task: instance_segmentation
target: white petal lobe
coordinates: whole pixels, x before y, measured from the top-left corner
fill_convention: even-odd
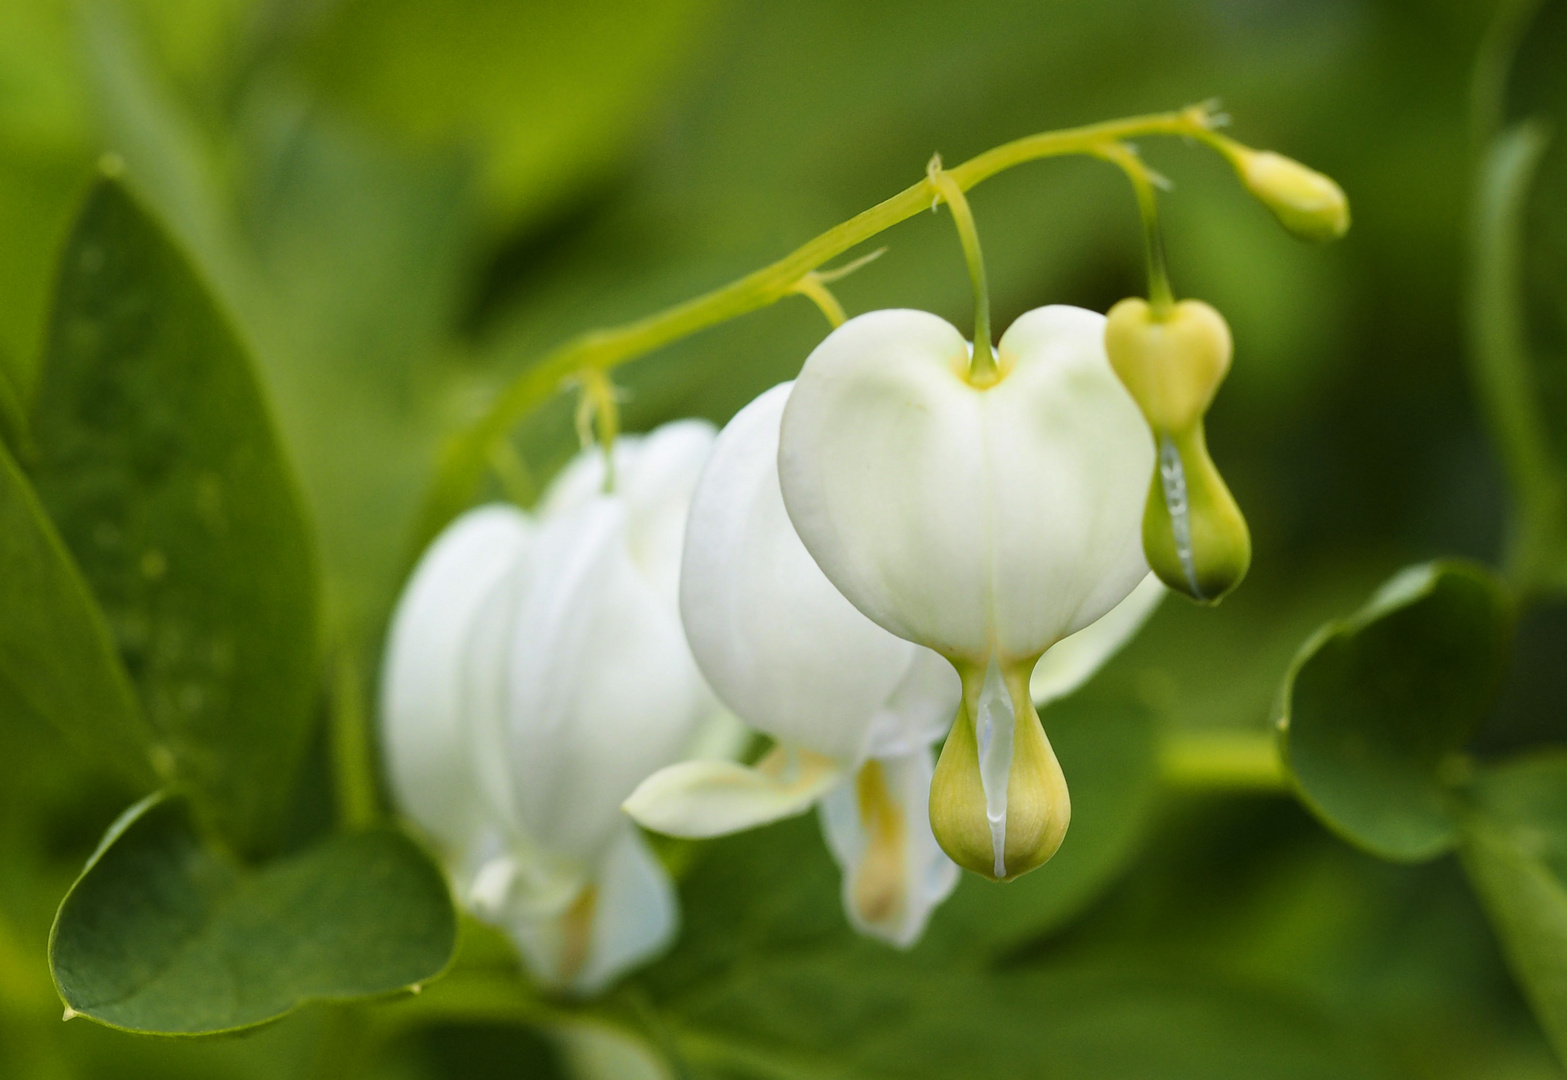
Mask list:
[[[777,479],[778,428],[792,384],[782,384],[762,394],[732,419],[720,435],[693,498],[681,578],[681,611],[687,637],[701,670],[717,695],[751,726],[782,740],[852,764],[864,754],[870,722],[909,673],[919,649],[879,628],[853,607],[821,572],[797,536],[785,510]]]
[[[473,779],[468,718],[463,701],[465,654],[479,611],[502,580],[513,573],[528,551],[534,529],[526,516],[513,508],[497,505],[474,509],[452,524],[422,558],[396,609],[390,630],[381,691],[382,740],[393,792],[406,814],[443,843],[457,847],[469,841],[480,815]]]
[[[1109,611],[1147,574],[1140,538],[1142,506],[1153,461],[1153,443],[1136,407],[1109,367],[1102,341],[1104,317],[1076,308],[1046,307],[1023,315],[999,342],[1000,383],[978,390],[964,380],[968,350],[955,328],[927,312],[883,311],[858,317],[833,332],[809,357],[784,413],[779,461],[783,498],[799,535],[827,577],[866,615],[893,633],[957,659],[984,665],[996,651],[1004,661],[1030,658]]]
[[[1065,697],[1087,682],[1143,625],[1169,592],[1154,574],[1150,573],[1123,601],[1097,621],[1058,642],[1047,651],[1033,670],[1030,680],[1030,694],[1037,706]]]

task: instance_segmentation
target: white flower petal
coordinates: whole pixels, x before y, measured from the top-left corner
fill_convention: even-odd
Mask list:
[[[597,993],[622,973],[668,946],[678,930],[678,904],[671,881],[640,835],[633,828],[623,827],[612,839],[588,884],[563,913],[543,917],[521,912],[508,919],[507,927],[532,974],[544,985],[585,994]]]
[[[865,614],[893,633],[969,663],[985,663],[994,651],[1005,661],[1030,658],[1106,613],[1147,575],[1139,530],[1154,446],[1136,406],[1110,369],[1102,344],[1104,317],[1078,308],[1047,307],[1024,314],[1000,341],[1001,382],[983,391],[965,381],[969,347],[951,325],[923,311],[882,311],[860,316],[834,331],[809,357],[784,411],[779,466],[784,502],[799,535],[827,577]]]
[[[627,507],[627,537],[634,562],[659,595],[674,604],[687,512],[693,491],[716,438],[715,428],[704,420],[685,420],[665,424],[646,435],[622,435],[614,444],[615,473],[613,494]],[[600,448],[590,447],[575,456],[551,485],[541,501],[540,517],[544,521],[576,510],[604,492],[605,474],[604,454]]]
[[[852,764],[863,755],[871,720],[908,674],[917,650],[868,621],[827,580],[799,540],[784,509],[776,471],[779,424],[791,387],[783,383],[758,397],[737,414],[719,436],[692,501],[681,579],[681,610],[688,640],[701,670],[717,695],[748,724],[776,738]]]
[[[1149,573],[1139,585],[1119,604],[1096,622],[1063,639],[1047,651],[1033,670],[1030,680],[1030,693],[1037,707],[1075,692],[1136,634],[1169,592],[1153,573]]]
[[[672,1073],[650,1044],[618,1026],[595,1020],[576,1020],[554,1026],[549,1029],[561,1054],[565,1075],[572,1080],[675,1080]]]
[[[679,928],[678,902],[672,882],[640,834],[628,826],[608,852],[597,874],[598,900],[587,961],[572,983],[580,993],[594,993],[608,985],[620,973],[660,952],[672,942]]]
[[[546,522],[540,529],[528,582],[522,593],[513,625],[508,678],[508,729],[513,796],[522,827],[544,847],[592,861],[623,821],[619,806],[644,777],[677,760],[715,707],[686,646],[675,611],[658,597],[634,566],[626,543],[626,510],[617,497],[599,496]]]
[[[626,801],[623,808],[638,824],[665,834],[693,838],[719,836],[765,824],[805,812],[827,791],[840,782],[842,769],[835,760],[804,750],[791,750],[780,745],[753,767],[726,761],[685,761],[663,769],[644,780]]]
[[[871,720],[863,756],[895,757],[925,749],[933,742],[942,738],[951,727],[962,697],[961,679],[949,661],[929,649],[916,646],[916,654],[905,676]]]
[[[382,673],[381,700],[381,736],[392,792],[403,812],[438,840],[454,850],[470,841],[482,814],[475,789],[470,729],[464,702],[464,679],[467,651],[479,612],[496,588],[526,557],[534,531],[527,516],[510,507],[497,505],[470,510],[446,529],[421,559],[393,615]]]
[[[958,869],[938,847],[929,825],[927,806],[934,763],[929,747],[921,747],[910,754],[870,759],[863,768],[879,770],[876,776],[861,775],[835,788],[821,804],[821,823],[830,848],[843,873],[843,901],[847,917],[858,931],[907,949],[921,936],[932,911],[950,894],[958,879]]]

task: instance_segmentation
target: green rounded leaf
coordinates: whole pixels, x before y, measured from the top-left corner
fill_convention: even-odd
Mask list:
[[[1324,626],[1302,649],[1284,683],[1280,751],[1302,798],[1321,819],[1352,842],[1386,859],[1428,859],[1454,846],[1459,830],[1449,783],[1461,769],[1460,753],[1491,705],[1505,667],[1511,632],[1511,606],[1499,582],[1485,568],[1458,562],[1438,562],[1406,568],[1384,585],[1358,614]]]
[[[1557,751],[1483,771],[1474,786],[1461,849],[1464,866],[1487,908],[1511,964],[1541,1024],[1563,1062],[1567,1064],[1567,751]]]
[[[0,615],[0,716],[27,718],[54,725],[85,754],[110,765],[144,788],[155,782],[148,733],[104,619],[84,581],[17,466],[0,445]]]
[[[253,869],[204,842],[184,801],[155,794],[132,807],[111,828],[60,906],[50,938],[50,959],[57,989],[70,1010],[116,1028],[167,1034],[196,1034],[232,1030],[266,1022],[313,1000],[345,1000],[383,994],[416,985],[444,970],[455,947],[456,924],[443,874],[411,840],[390,828],[333,836],[307,851]]]
[[[305,743],[316,684],[316,569],[311,537],[244,345],[189,261],[119,182],[104,178],[90,193],[63,254],[48,347],[34,406],[35,482],[41,500],[103,609],[162,756],[214,825],[241,846],[256,847],[268,836]]]

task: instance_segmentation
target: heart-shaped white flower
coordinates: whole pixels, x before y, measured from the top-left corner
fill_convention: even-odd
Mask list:
[[[928,821],[933,742],[950,726],[961,697],[961,682],[946,660],[875,625],[851,605],[821,572],[795,532],[784,507],[777,472],[780,423],[793,383],[766,391],[737,414],[720,434],[693,499],[681,579],[681,614],[696,661],[719,697],[747,723],[778,740],[777,748],[753,768],[726,762],[684,762],[645,780],[625,805],[647,827],[686,837],[720,835],[818,807],[831,850],[844,872],[844,907],[856,929],[905,947],[916,941],[930,913],[955,884],[955,869],[938,848]],[[1063,695],[1081,685],[1140,625],[1164,592],[1152,575],[1114,612],[1055,647],[1036,668],[1034,693],[1042,701]]]
[[[420,561],[394,616],[383,674],[383,745],[397,803],[442,847],[465,906],[510,933],[536,977],[550,985],[591,993],[671,940],[678,919],[673,886],[619,805],[647,774],[687,756],[713,725],[739,727],[713,700],[685,644],[675,597],[686,510],[715,433],[703,422],[682,422],[616,441],[614,489],[606,493],[603,455],[595,448],[575,458],[547,492],[537,517],[508,506],[481,507],[454,521]]]
[[[1104,317],[1081,309],[1053,305],[1026,313],[1005,333],[997,351],[998,380],[979,387],[968,380],[970,348],[958,330],[933,314],[902,310],[874,312],[851,320],[830,334],[807,360],[784,412],[778,461],[783,500],[798,535],[827,578],[865,615],[897,636],[936,650],[956,665],[964,683],[964,711],[945,747],[932,797],[932,823],[943,846],[960,864],[1001,879],[1016,876],[1049,858],[1061,841],[1070,812],[1064,781],[1029,698],[1028,678],[1040,656],[1054,644],[1097,621],[1128,596],[1149,572],[1141,544],[1142,503],[1155,452],[1143,418],[1109,366],[1103,343]]]

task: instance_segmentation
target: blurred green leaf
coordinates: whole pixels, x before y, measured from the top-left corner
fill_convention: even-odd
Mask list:
[[[1048,705],[1040,716],[1065,774],[1072,799],[1072,822],[1061,850],[1045,866],[1002,886],[965,873],[956,891],[935,913],[920,950],[950,950],[979,959],[995,957],[1051,930],[1081,911],[1132,857],[1159,788],[1158,721],[1149,708],[1132,700],[1108,698],[1091,690]]]
[[[60,906],[50,939],[50,958],[58,991],[69,1008],[114,1028],[170,1034],[192,1034],[232,1030],[266,1022],[313,1000],[347,1000],[389,993],[431,978],[447,965],[455,945],[456,928],[444,876],[415,844],[396,830],[382,829],[331,837],[312,849],[254,869],[202,841],[188,807],[179,799],[155,795],[129,809],[113,826]]]
[[[145,723],[102,614],[29,485],[9,455],[0,447],[0,702],[0,715],[28,718],[53,725],[86,754],[111,765],[146,787],[156,781]]]
[[[704,0],[658,0],[638,5],[633,15],[617,0],[579,0],[571,4],[518,4],[497,0],[451,0],[437,5],[415,0],[354,0],[340,5],[309,51],[311,69],[329,93],[408,140],[444,142],[469,149],[480,162],[483,187],[491,208],[507,219],[535,217],[550,204],[576,196],[575,187],[618,162],[628,138],[649,115],[650,94],[661,89],[694,45],[694,34],[711,5]]]
[[[9,447],[13,455],[31,451],[30,438],[28,434],[25,412],[21,403],[21,399],[3,365],[0,365],[0,446]]]
[[[1567,752],[1558,751],[1485,770],[1473,787],[1473,804],[1466,818],[1462,854],[1465,867],[1485,903],[1514,970],[1559,1057],[1567,1065]]]
[[[1450,786],[1456,756],[1477,729],[1496,693],[1505,668],[1511,631],[1511,606],[1499,582],[1485,568],[1449,560],[1406,568],[1383,586],[1359,613],[1323,627],[1302,649],[1285,681],[1281,753],[1308,807],[1349,840],[1384,858],[1410,861],[1430,858],[1454,845],[1458,828]]]
[[[316,574],[310,536],[242,342],[182,253],[118,182],[105,178],[89,195],[63,257],[47,357],[33,411],[38,493],[102,606],[152,727],[178,782],[188,787],[212,822],[242,846],[257,845],[269,831],[306,740],[316,681]]]
[[[1515,507],[1510,572],[1526,588],[1567,589],[1567,382],[1561,374],[1567,364],[1567,149],[1559,135],[1567,124],[1567,81],[1559,61],[1567,40],[1567,4],[1556,0],[1514,0],[1498,7],[1495,24],[1481,54],[1474,86],[1474,110],[1480,137],[1489,140],[1478,178],[1475,205],[1470,314],[1472,353],[1478,387],[1514,489]]]
[[[1047,971],[994,974],[917,969],[888,954],[879,959],[830,957],[788,958],[751,970],[682,1005],[670,1022],[677,1046],[702,1077],[942,1078],[1050,1078],[1054,1080],[1126,1080],[1131,1077],[1157,1077],[1161,1080],[1303,1080],[1327,1077],[1348,1080],[1386,1075],[1364,1046],[1339,1034],[1310,1013],[1252,987],[1227,986],[1151,967],[1084,965]]]

